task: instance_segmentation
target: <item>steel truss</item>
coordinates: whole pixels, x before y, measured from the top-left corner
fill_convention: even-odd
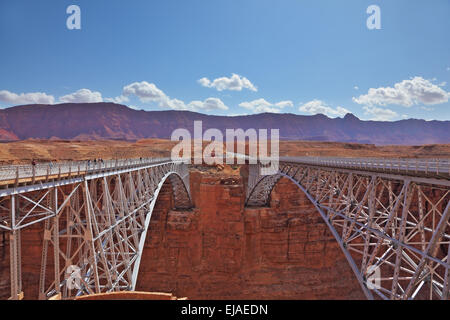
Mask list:
[[[267,176],[260,176],[260,165],[250,165],[249,183],[246,204],[250,206],[265,206],[269,204],[271,192],[278,181],[283,177],[288,178],[300,188],[315,206],[339,244],[368,299],[379,297],[383,299],[449,299],[449,283],[450,209],[450,181],[446,179],[429,179],[421,177],[406,176],[325,167],[292,162],[281,162],[278,174]]]
[[[21,253],[21,231],[40,222],[44,224],[44,236],[42,252],[39,291],[39,299],[46,299],[56,295],[66,298],[87,294],[135,289],[139,268],[147,231],[155,204],[163,184],[168,180],[172,186],[176,208],[191,208],[189,188],[189,174],[187,165],[179,161],[166,160],[162,162],[142,164],[117,170],[112,169],[64,180],[48,181],[39,185],[23,186],[0,191],[0,229],[7,230],[10,234],[11,299],[19,299],[22,290]]]

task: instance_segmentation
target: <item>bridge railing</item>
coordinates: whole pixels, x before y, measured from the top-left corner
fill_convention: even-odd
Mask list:
[[[18,165],[0,166],[0,181],[4,181],[25,179],[29,178],[33,179],[39,177],[48,177],[55,178],[63,176],[73,176],[83,174],[88,174],[101,171],[114,170],[130,167],[150,165],[156,163],[170,161],[170,158],[143,158],[141,159],[124,159],[95,161],[80,161],[39,163],[35,165]]]
[[[444,175],[450,175],[450,159],[404,159],[382,158],[348,158],[326,157],[280,157],[280,161],[285,162],[292,162],[324,166],[348,168],[366,170],[373,170],[389,172],[404,172],[429,174]]]

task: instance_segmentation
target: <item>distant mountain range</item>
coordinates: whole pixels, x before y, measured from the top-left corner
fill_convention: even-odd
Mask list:
[[[34,105],[18,106],[0,110],[0,140],[7,141],[30,139],[68,139],[75,140],[108,139],[136,140],[146,138],[170,138],[172,131],[178,128],[185,128],[193,132],[193,120],[203,120],[203,130],[210,128],[218,128],[225,133],[225,129],[249,128],[262,129],[280,128],[280,138],[286,140],[305,140],[351,142],[385,145],[389,144],[412,145],[450,143],[450,121],[430,121],[410,119],[393,122],[363,121],[349,113],[343,118],[332,119],[322,115],[306,116],[291,114],[275,114],[267,113],[243,116],[215,116],[186,111],[139,111],[115,103],[85,103],[83,104]]]

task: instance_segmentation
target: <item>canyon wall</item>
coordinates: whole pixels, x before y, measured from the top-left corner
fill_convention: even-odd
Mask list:
[[[22,290],[24,293],[24,299],[38,299],[42,249],[42,245],[44,234],[44,223],[38,223],[31,226],[27,227],[25,231],[21,232],[21,250],[22,262],[21,266],[22,270]],[[8,233],[5,233],[5,241],[0,244],[0,300],[8,299],[11,295],[10,288],[10,246]],[[46,275],[48,280],[52,278],[52,268],[48,268]],[[2,232],[0,232],[0,237],[3,237]]]
[[[191,210],[172,210],[173,200],[169,186],[164,189],[155,208],[147,237],[138,279],[137,290],[170,292],[179,297],[185,296],[191,299],[365,299],[364,295],[341,250],[314,207],[294,184],[284,179],[279,182],[272,195],[269,208],[244,208],[245,195],[244,178],[238,175],[225,175],[194,171],[191,175],[191,190],[195,207]]]
[[[10,286],[9,263],[9,243],[6,238],[6,231],[0,231],[0,239],[1,237],[0,244],[0,300],[6,300],[10,295]]]

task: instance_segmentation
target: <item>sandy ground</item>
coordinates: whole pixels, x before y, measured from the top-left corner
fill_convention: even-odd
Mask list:
[[[177,143],[168,140],[156,139],[146,139],[134,142],[105,140],[101,141],[66,141],[32,140],[4,143],[0,143],[0,164],[30,163],[33,158],[38,162],[57,161],[72,161],[99,158],[105,159],[151,157],[169,157],[171,149]],[[440,145],[410,146],[380,146],[346,143],[297,141],[281,141],[280,146],[280,156],[326,156],[349,157],[384,157],[433,158],[450,158],[450,144]]]

